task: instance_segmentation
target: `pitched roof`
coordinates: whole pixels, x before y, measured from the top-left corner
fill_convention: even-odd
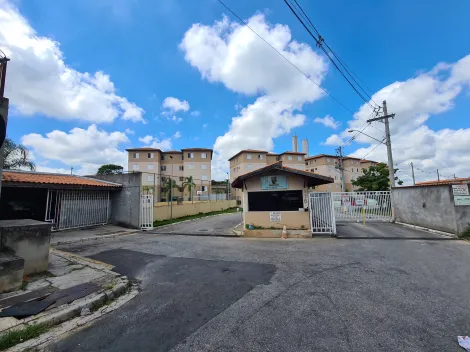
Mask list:
[[[228,159],[229,161],[236,157],[242,153],[246,152],[255,153],[264,153],[268,154],[268,152],[266,151],[260,150],[248,149],[244,149],[246,150],[242,150],[237,153]]]
[[[417,182],[416,185],[417,186],[427,186],[432,185],[451,184],[463,184],[470,183],[470,178],[455,178],[455,179],[435,180],[421,182]]]
[[[183,150],[199,151],[208,151],[213,152],[213,149],[205,148],[183,148],[180,150],[185,151]]]
[[[181,154],[184,152],[176,150],[172,150],[170,151],[165,151],[161,153],[165,154],[176,153]]]
[[[243,174],[239,176],[232,182],[231,186],[235,188],[242,188],[243,184],[243,181],[249,178],[263,173],[272,170],[277,170],[306,177],[308,180],[308,186],[314,186],[331,183],[335,183],[333,178],[317,174],[310,172],[288,167],[282,165],[282,161],[274,163],[259,169]]]
[[[27,186],[28,184],[39,185],[57,185],[81,187],[100,188],[118,188],[122,186],[120,184],[74,175],[59,174],[35,172],[4,170],[2,174],[2,181],[4,186],[15,185]]]
[[[300,152],[286,151],[282,153],[281,154],[281,155],[286,154],[302,155],[306,155],[306,153]]]
[[[128,151],[160,151],[161,153],[161,150],[157,148],[146,147],[142,147],[140,148],[130,148],[125,150]]]

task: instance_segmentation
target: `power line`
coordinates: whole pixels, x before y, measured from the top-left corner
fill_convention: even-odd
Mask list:
[[[248,28],[264,42],[275,51],[291,65],[298,71],[322,90],[331,98],[349,112],[354,115],[354,112],[342,103],[319,84],[313,80],[310,76],[303,71],[293,63],[279,51],[267,41],[252,28],[232,10],[221,0],[216,0],[224,7],[244,25]]]
[[[328,52],[323,45],[324,39],[320,34],[308,17],[302,9],[300,5],[294,0],[298,7],[301,11],[306,19],[310,24],[314,30],[318,34],[318,38],[311,32],[308,26],[300,16],[287,0],[284,1],[291,11],[315,41],[317,45],[325,54],[333,64],[347,82],[353,89],[362,100],[373,109],[377,109],[378,104],[374,102],[369,94],[362,87],[355,79],[343,64],[344,68],[351,78],[356,84],[355,86],[342,70]],[[342,64],[341,62],[331,49],[326,45],[333,55],[336,56],[337,60]],[[377,107],[375,107],[370,104],[372,100]],[[365,96],[358,90],[358,88],[364,92]]]

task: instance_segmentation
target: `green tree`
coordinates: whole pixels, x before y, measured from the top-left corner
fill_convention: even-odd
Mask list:
[[[168,197],[168,202],[170,202],[170,201],[173,196],[173,189],[178,187],[175,180],[174,180],[169,177],[165,179],[163,186],[163,190],[164,194]]]
[[[353,186],[360,187],[357,191],[387,191],[390,189],[389,176],[389,170],[386,164],[380,163],[376,165],[363,170],[364,175],[360,176],[355,180],[351,181]],[[398,179],[396,176],[395,179],[399,185],[403,185],[403,181]],[[398,169],[394,169],[395,175]]]
[[[16,144],[11,138],[6,138],[4,142],[4,153],[3,151],[4,162],[3,169],[21,169],[26,168],[32,171],[35,170],[35,165],[29,158],[29,151],[26,147],[21,144]]]
[[[193,176],[188,176],[187,178],[186,176],[182,185],[183,187],[183,191],[187,188],[190,194],[190,200],[193,200],[193,190],[196,186],[196,184],[194,182]]]
[[[123,167],[119,165],[111,164],[106,164],[101,166],[100,166],[97,172],[97,175],[101,175],[118,174],[122,174],[123,172]]]

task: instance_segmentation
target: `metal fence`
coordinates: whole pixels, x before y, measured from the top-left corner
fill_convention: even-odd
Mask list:
[[[89,226],[106,224],[108,221],[110,210],[109,191],[68,190],[48,190],[45,221],[49,221],[53,223],[52,231],[84,227]]]
[[[336,226],[335,215],[333,207],[332,198],[331,193],[327,192],[313,192],[309,194],[310,223],[312,233],[317,234],[321,233],[336,234]]]
[[[331,192],[334,209],[335,217],[337,221],[392,221],[391,193],[388,191],[380,191],[376,192]]]

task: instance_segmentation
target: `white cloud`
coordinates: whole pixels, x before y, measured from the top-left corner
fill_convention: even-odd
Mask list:
[[[100,71],[94,73],[80,72],[66,65],[58,43],[49,38],[39,36],[24,17],[20,13],[16,7],[6,0],[0,0],[0,47],[11,60],[8,66],[8,75],[5,95],[10,98],[10,102],[21,114],[28,115],[41,114],[59,119],[66,120],[76,119],[98,123],[112,122],[118,117],[136,122],[143,122],[143,109],[116,94],[116,90],[108,75]]]
[[[196,110],[194,112],[193,110],[190,114],[190,115],[194,116],[198,117],[196,116],[200,116],[200,111]]]
[[[306,117],[299,113],[305,103],[310,103],[322,97],[323,91],[301,74],[247,28],[229,20],[225,15],[222,20],[216,22],[211,26],[195,24],[186,32],[179,48],[184,52],[186,61],[199,70],[203,78],[215,83],[220,82],[232,91],[257,97],[253,103],[240,109],[237,116],[233,117],[228,132],[218,137],[214,145],[214,178],[226,179],[225,172],[228,168],[228,158],[244,148],[256,148],[270,150],[274,147],[274,138],[290,132],[292,128],[303,125]],[[270,25],[262,14],[257,14],[248,19],[248,24],[266,40],[316,82],[320,84],[328,66],[323,58],[313,51],[308,45],[291,40],[290,30],[286,25]]]
[[[100,165],[110,163],[125,166],[127,165],[127,156],[125,152],[119,149],[119,145],[130,142],[124,132],[107,132],[103,130],[98,130],[96,125],[92,124],[86,129],[74,128],[67,133],[59,130],[55,130],[43,136],[35,133],[26,135],[22,137],[22,143],[29,148],[31,148],[33,153],[40,156],[45,159],[60,161],[63,165],[72,166],[82,174],[95,172]]]
[[[324,143],[322,143],[323,145],[330,146],[339,146],[343,144],[344,144],[344,140],[338,135],[336,134],[332,134],[334,135],[329,136]]]
[[[162,107],[174,113],[175,112],[181,111],[186,112],[190,109],[190,107],[189,103],[185,100],[180,100],[174,97],[166,97],[163,102]]]
[[[183,120],[183,119],[174,115],[172,116],[168,116],[165,118],[169,121],[171,121],[178,124],[179,123]]]
[[[337,129],[340,125],[341,124],[340,122],[335,120],[334,118],[329,115],[327,115],[323,118],[318,117],[313,120],[315,121],[313,122],[322,124],[326,127],[332,128],[333,129]]]
[[[395,167],[399,168],[406,173],[411,174],[409,164],[412,160],[418,171],[415,173],[418,181],[437,178],[436,169],[440,170],[444,178],[451,176],[455,173],[457,177],[470,177],[470,157],[468,153],[470,146],[470,128],[433,130],[426,123],[430,118],[452,109],[455,103],[455,99],[459,94],[470,82],[470,54],[453,64],[438,64],[431,70],[402,82],[395,82],[383,88],[372,96],[373,100],[377,102],[387,101],[388,112],[397,114],[390,122],[391,135]],[[377,144],[368,137],[363,135],[358,135],[355,141],[366,145],[354,151],[353,155],[360,157],[367,155],[368,159],[383,161],[387,160],[385,145],[372,150]],[[346,130],[359,128],[365,124],[362,119],[370,118],[370,107],[363,105],[355,115],[354,119],[348,122],[349,127],[339,135],[343,138],[350,137]],[[376,129],[368,126],[364,132],[378,139],[382,139],[384,135],[382,123],[375,123]],[[333,135],[328,138],[337,138]]]
[[[179,139],[181,137],[181,133],[178,131],[174,133],[172,137],[174,139]]]
[[[135,131],[129,128],[128,127],[125,131],[126,134],[133,135],[135,134]]]
[[[138,138],[139,141],[145,144],[148,144],[152,142],[153,141],[153,137],[150,135],[146,135],[146,136]]]

